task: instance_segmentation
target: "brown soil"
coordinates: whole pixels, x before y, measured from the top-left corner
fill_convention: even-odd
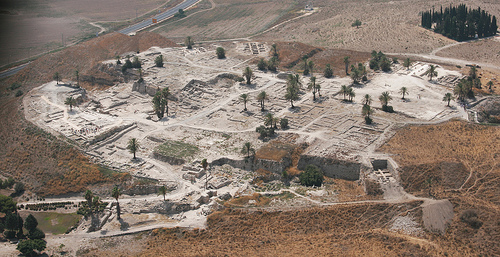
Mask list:
[[[117,55],[138,50],[142,51],[156,45],[175,46],[172,42],[154,33],[141,33],[134,37],[130,37],[117,33],[113,33],[66,49],[60,52],[45,56],[33,62],[26,68],[17,74],[3,81],[0,88],[2,95],[0,100],[2,123],[0,127],[0,154],[5,157],[0,160],[1,173],[5,176],[13,176],[17,180],[25,182],[29,189],[41,195],[56,195],[74,192],[81,192],[91,185],[98,183],[103,183],[122,179],[114,175],[106,176],[98,166],[93,164],[74,148],[67,143],[36,127],[25,120],[23,112],[19,107],[21,103],[21,97],[15,97],[13,92],[6,88],[15,82],[21,82],[22,86],[20,90],[26,92],[34,87],[51,80],[55,71],[59,72],[63,78],[72,78],[75,70],[79,68],[81,76],[85,74],[95,65],[101,61],[112,58]]]

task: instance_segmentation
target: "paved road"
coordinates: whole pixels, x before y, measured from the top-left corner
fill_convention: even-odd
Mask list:
[[[0,79],[2,79],[10,76],[15,74],[27,66],[30,63],[25,63],[27,64],[23,64],[10,69],[2,72],[0,72]]]
[[[184,9],[184,10],[192,6],[201,0],[185,0],[185,1],[178,5],[164,12],[153,17],[153,19],[157,19],[157,22],[160,22],[173,16],[177,13],[178,13],[179,9]],[[129,35],[137,32],[153,24],[151,18],[148,19],[119,31],[121,33]]]

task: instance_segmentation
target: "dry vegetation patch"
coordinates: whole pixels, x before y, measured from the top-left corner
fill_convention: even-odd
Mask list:
[[[436,240],[441,244],[446,240],[450,242],[458,249],[464,252],[461,256],[470,251],[479,254],[496,255],[500,254],[498,243],[500,239],[500,224],[498,220],[500,213],[500,164],[500,131],[497,127],[472,124],[461,121],[452,121],[438,125],[412,126],[401,129],[381,150],[394,154],[394,157],[400,166],[400,175],[404,188],[413,194],[431,196],[438,198],[448,198],[454,205],[455,216],[444,237]],[[459,214],[468,209],[478,210],[478,220],[483,222],[482,226],[474,228],[459,218]]]
[[[208,226],[207,230],[161,229],[153,231],[154,238],[149,242],[149,248],[143,252],[142,256],[226,256],[302,256],[323,256],[332,255],[355,256],[367,255],[371,256],[382,255],[390,256],[410,254],[414,256],[427,256],[437,253],[436,249],[425,239],[415,239],[386,231],[387,226],[395,216],[405,213],[404,215],[419,215],[419,210],[415,209],[421,202],[413,202],[406,204],[366,204],[274,212],[259,211],[249,212],[227,209],[223,212],[217,212],[208,217]]]

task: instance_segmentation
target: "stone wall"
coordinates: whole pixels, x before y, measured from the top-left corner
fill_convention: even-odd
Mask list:
[[[154,96],[159,90],[159,88],[157,86],[147,85],[144,81],[140,82],[136,81],[137,82],[134,82],[132,87],[132,91],[136,91],[142,94],[149,94],[147,95]]]
[[[361,163],[357,163],[328,158],[324,157],[305,155],[301,155],[297,166],[299,170],[304,170],[307,165],[311,164],[316,166],[321,169],[321,170],[325,176],[333,178],[349,180],[356,180],[360,179],[360,172],[362,165]]]
[[[221,166],[227,164],[235,168],[254,171],[259,169],[263,169],[281,175],[286,168],[290,167],[292,163],[290,158],[283,158],[280,162],[272,160],[260,159],[254,160],[253,157],[247,160],[245,159],[234,160],[229,158],[223,157],[212,162],[211,165]]]

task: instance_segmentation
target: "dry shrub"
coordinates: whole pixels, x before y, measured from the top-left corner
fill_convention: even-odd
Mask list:
[[[383,193],[383,191],[379,183],[371,179],[367,179],[365,182],[366,192],[368,195],[378,196],[376,195],[382,195]]]
[[[483,222],[480,221],[476,210],[469,209],[462,212],[460,216],[461,221],[465,222],[466,223],[472,227],[476,229],[480,228],[482,226]]]
[[[224,205],[227,207],[243,207],[251,205],[258,206],[264,206],[269,204],[271,200],[267,197],[263,196],[259,193],[255,193],[251,195],[245,195],[238,197],[233,198],[225,202]],[[248,203],[252,200],[256,202],[254,203]]]

